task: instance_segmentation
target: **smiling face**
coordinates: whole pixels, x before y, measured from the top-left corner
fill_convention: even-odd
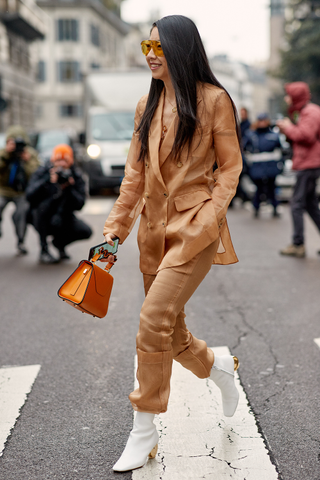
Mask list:
[[[165,84],[171,81],[167,64],[167,62],[164,56],[158,57],[154,54],[152,47],[150,51],[146,57],[147,62],[152,74],[153,78],[162,80]],[[150,35],[150,40],[160,41],[159,33],[157,27],[154,27]]]

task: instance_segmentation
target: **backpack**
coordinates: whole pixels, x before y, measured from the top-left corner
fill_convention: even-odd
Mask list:
[[[9,186],[18,192],[24,192],[26,188],[27,184],[27,178],[26,173],[22,165],[22,161],[18,158],[14,159],[10,166],[9,181]]]

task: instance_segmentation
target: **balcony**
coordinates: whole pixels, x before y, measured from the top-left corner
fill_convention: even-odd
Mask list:
[[[17,0],[14,10],[5,11],[0,13],[0,19],[7,29],[20,36],[24,37],[26,41],[30,42],[39,39],[43,39],[45,35],[45,29],[46,15],[36,4],[33,0]]]

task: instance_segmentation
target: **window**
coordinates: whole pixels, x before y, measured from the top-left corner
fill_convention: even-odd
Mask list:
[[[82,117],[82,105],[80,104],[61,104],[59,107],[59,111],[60,117]]]
[[[92,24],[90,25],[91,31],[91,43],[94,45],[99,47],[100,45],[100,38],[99,27],[96,26]]]
[[[43,105],[41,104],[36,104],[35,107],[35,117],[38,119],[43,117]]]
[[[46,73],[45,68],[46,66],[44,61],[39,61],[38,64],[37,68],[36,77],[37,82],[45,82],[46,80]]]
[[[79,41],[79,24],[78,20],[72,19],[61,19],[57,20],[57,40],[60,41],[75,41],[75,42]]]
[[[100,69],[100,64],[98,63],[92,62],[91,65],[91,69],[97,69],[95,70]]]
[[[65,83],[72,82],[80,82],[81,80],[80,64],[79,62],[69,61],[60,61],[62,62],[58,62],[58,81]]]

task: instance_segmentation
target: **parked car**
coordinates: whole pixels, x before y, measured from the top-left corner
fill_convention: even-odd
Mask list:
[[[55,146],[62,143],[67,144],[71,146],[74,152],[75,159],[80,162],[81,160],[83,147],[80,144],[77,133],[73,130],[69,129],[50,129],[37,132],[30,135],[31,139],[32,146],[38,151],[40,161],[44,163],[51,158],[52,151]]]

